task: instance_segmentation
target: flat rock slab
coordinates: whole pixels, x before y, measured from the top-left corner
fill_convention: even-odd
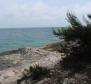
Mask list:
[[[41,48],[24,48],[17,50],[17,52],[11,53],[9,55],[9,51],[8,54],[4,54],[2,55],[1,53],[0,58],[0,84],[16,84],[17,79],[19,79],[23,76],[22,71],[23,73],[24,69],[28,69],[30,66],[34,66],[36,64],[40,66],[51,68],[61,60],[61,54],[55,51],[52,52],[50,51],[45,50]]]

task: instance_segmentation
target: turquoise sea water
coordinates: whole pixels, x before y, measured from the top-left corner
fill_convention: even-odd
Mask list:
[[[52,33],[52,28],[23,28],[17,29],[19,28],[13,29],[14,28],[10,29],[0,29],[0,52],[6,51],[19,48],[30,47],[41,47],[46,46],[44,45],[51,43],[59,41],[57,40],[59,39],[55,37]]]

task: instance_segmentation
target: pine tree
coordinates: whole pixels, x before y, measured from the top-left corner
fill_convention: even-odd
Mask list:
[[[65,55],[67,57],[63,58],[63,61],[61,62],[63,66],[64,65],[67,69],[67,67],[74,68],[72,67],[78,68],[84,65],[83,64],[83,63],[86,64],[91,62],[91,21],[90,23],[91,19],[91,15],[86,16],[88,17],[88,19],[86,18],[84,19],[85,25],[83,25],[80,21],[75,15],[71,13],[67,13],[67,21],[68,21],[70,25],[65,27],[60,28],[62,29],[54,30],[53,28],[53,34],[59,38],[65,40],[63,41],[67,43],[64,45],[63,44],[61,50]],[[78,62],[78,66],[77,64]]]

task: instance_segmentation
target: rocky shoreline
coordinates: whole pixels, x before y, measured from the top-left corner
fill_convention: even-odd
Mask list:
[[[42,48],[22,48],[20,49],[11,51],[3,52],[5,53],[0,53],[0,84],[16,84],[16,81],[20,78],[22,77],[22,71],[23,73],[24,69],[28,69],[30,66],[34,66],[36,64],[40,66],[51,68],[60,61],[61,58],[60,53],[59,53],[55,51],[54,52],[52,51],[53,52],[44,49]]]

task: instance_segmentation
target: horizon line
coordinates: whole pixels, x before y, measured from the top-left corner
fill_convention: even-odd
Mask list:
[[[32,28],[61,28],[59,27],[1,27],[0,29],[21,29]]]

